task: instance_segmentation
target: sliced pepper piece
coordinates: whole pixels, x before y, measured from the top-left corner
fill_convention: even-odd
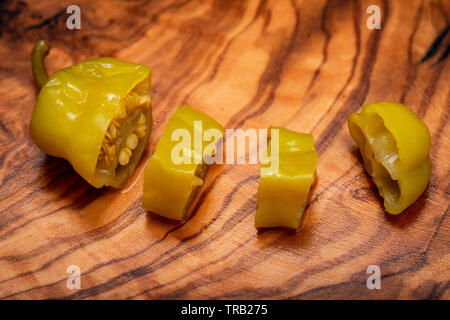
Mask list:
[[[37,84],[42,85],[32,117],[29,128],[32,139],[41,150],[50,155],[66,159],[85,180],[95,187],[109,186],[120,187],[134,171],[146,147],[152,126],[152,116],[150,100],[151,72],[149,67],[105,57],[85,61],[58,71],[48,78],[42,61],[50,48],[47,43],[39,41],[32,52],[32,67]]]
[[[217,142],[223,137],[224,131],[222,126],[202,112],[193,109],[186,105],[177,109],[165,128],[154,153],[146,166],[144,174],[143,201],[143,208],[170,219],[182,220],[191,209],[198,191],[204,180],[209,165],[204,161],[206,156],[214,156]],[[203,135],[207,131],[212,134],[204,138],[210,142],[201,142]]]
[[[318,160],[318,156],[314,146],[314,141],[313,136],[309,134],[299,133],[283,128],[277,127],[270,127],[270,141],[268,145],[267,153],[263,155],[260,168],[260,182],[257,197],[257,202],[258,206],[255,218],[255,228],[270,227],[283,227],[299,229],[301,217],[305,209],[311,188],[314,184],[316,179],[316,168]],[[277,146],[273,147],[278,142],[278,156],[273,154],[272,150],[277,150]],[[278,161],[278,165],[274,165],[274,161]]]
[[[361,114],[350,114],[348,121],[348,125],[350,133],[360,149],[366,170],[372,178],[380,194],[384,199],[384,206],[386,211],[391,214],[399,214],[418,199],[425,189],[428,183],[431,171],[431,163],[429,155],[431,144],[431,140],[429,130],[422,120],[403,104],[390,102],[379,102],[363,106]]]

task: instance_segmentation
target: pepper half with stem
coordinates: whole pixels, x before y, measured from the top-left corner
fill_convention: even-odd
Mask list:
[[[195,204],[199,189],[204,183],[209,164],[204,159],[215,156],[217,145],[222,138],[224,133],[222,126],[205,114],[186,105],[177,109],[166,126],[154,153],[146,166],[144,174],[143,201],[143,208],[170,219],[181,220],[191,213],[192,206]]]
[[[418,199],[425,189],[428,183],[431,171],[431,163],[429,155],[431,144],[431,140],[429,130],[422,120],[418,117],[407,107],[400,103],[386,102],[379,102],[363,106],[361,114],[354,113],[349,116],[348,123],[350,134],[357,144],[360,150],[366,170],[372,178],[380,194],[384,199],[385,210],[391,214],[399,214]]]
[[[52,156],[63,158],[70,162],[75,171],[96,188],[105,186],[120,187],[134,171],[145,150],[152,127],[152,116],[150,90],[151,84],[151,71],[149,67],[106,57],[84,61],[56,72],[49,78],[44,66],[44,59],[50,47],[46,42],[41,40],[35,46],[32,52],[32,69],[36,82],[41,88],[29,127],[32,139],[41,150]]]
[[[280,227],[285,227],[295,229],[299,228],[302,215],[306,207],[311,190],[316,180],[316,168],[318,160],[318,156],[314,146],[314,140],[311,134],[300,133],[279,127],[269,127],[270,137],[267,153],[263,155],[260,168],[260,183],[258,188],[257,201],[258,205],[255,218],[255,228]]]

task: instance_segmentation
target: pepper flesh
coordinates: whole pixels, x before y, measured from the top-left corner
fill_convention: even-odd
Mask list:
[[[152,125],[152,117],[150,101],[151,71],[148,67],[111,58],[104,57],[85,61],[73,66],[55,72],[41,88],[29,127],[32,139],[41,150],[50,155],[68,160],[76,171],[90,184],[98,188],[105,186],[120,187],[134,171],[146,147]],[[127,137],[138,134],[139,140],[132,151],[127,145]],[[123,150],[128,157],[125,165],[119,164],[119,157]],[[33,69],[41,73],[44,68],[35,67],[40,62],[34,55],[33,59]]]
[[[365,168],[373,180],[380,194],[384,199],[384,206],[386,211],[391,214],[399,214],[417,200],[424,191],[428,183],[431,171],[431,163],[429,155],[431,144],[430,134],[426,125],[408,108],[402,104],[389,102],[380,102],[363,106],[361,114],[354,113],[349,116],[348,123],[350,134],[357,144],[362,155]]]
[[[270,133],[274,129],[278,129],[278,166],[272,166],[272,144],[277,142],[272,132],[272,138],[268,145],[267,154],[263,154],[260,169],[260,181],[257,198],[258,207],[256,212],[255,223],[255,228],[272,227],[284,227],[298,229],[300,225],[301,217],[305,209],[311,188],[315,182],[315,175],[318,158],[317,152],[314,147],[314,141],[313,136],[309,134],[299,133],[283,128],[275,127],[271,127]]]
[[[215,154],[215,146],[222,138],[224,131],[221,125],[203,113],[186,105],[177,109],[165,128],[154,153],[146,166],[144,174],[143,205],[144,209],[155,213],[170,219],[181,220],[185,217],[202,183],[208,167],[204,160],[205,155],[211,156]],[[173,140],[174,132],[182,132],[189,133],[188,137],[195,139],[195,135],[200,135],[210,129],[214,130],[215,134],[208,143],[202,143],[201,148],[190,143],[182,147],[183,157],[183,162],[174,161],[173,151],[182,143]],[[213,146],[214,148],[207,149],[207,146]]]

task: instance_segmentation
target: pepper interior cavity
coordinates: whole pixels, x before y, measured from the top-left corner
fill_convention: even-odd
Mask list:
[[[99,153],[97,165],[97,173],[106,177],[111,176],[121,178],[122,171],[125,170],[132,160],[139,158],[145,148],[147,139],[146,138],[149,125],[147,121],[147,115],[149,110],[151,99],[149,94],[145,92],[145,88],[141,88],[143,92],[139,92],[140,87],[137,87],[125,97],[117,110],[116,116],[111,121],[107,130]]]

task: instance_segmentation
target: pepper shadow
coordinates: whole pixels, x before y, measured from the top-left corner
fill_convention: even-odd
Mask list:
[[[69,162],[63,159],[46,155],[40,171],[39,183],[40,187],[56,201],[72,199],[71,204],[66,208],[78,211],[82,210],[105,193],[105,188],[97,189],[88,184],[84,179],[75,172]]]
[[[204,178],[204,184],[197,190],[193,200],[186,213],[184,218],[180,221],[169,219],[151,211],[147,211],[147,220],[149,225],[165,228],[171,228],[167,233],[171,233],[181,228],[194,218],[200,219],[200,221],[208,221],[208,212],[199,210],[205,199],[213,188],[217,179],[221,174],[224,168],[224,164],[219,164],[213,163],[209,168]],[[185,235],[182,234],[174,236],[181,240],[185,239]]]
[[[429,188],[428,186],[424,193],[410,206],[398,215],[393,215],[386,212],[384,216],[386,222],[387,222],[394,227],[401,229],[405,228],[406,226],[410,225],[416,221],[425,206],[429,193]],[[378,195],[379,199],[380,197],[382,202],[384,200]]]

